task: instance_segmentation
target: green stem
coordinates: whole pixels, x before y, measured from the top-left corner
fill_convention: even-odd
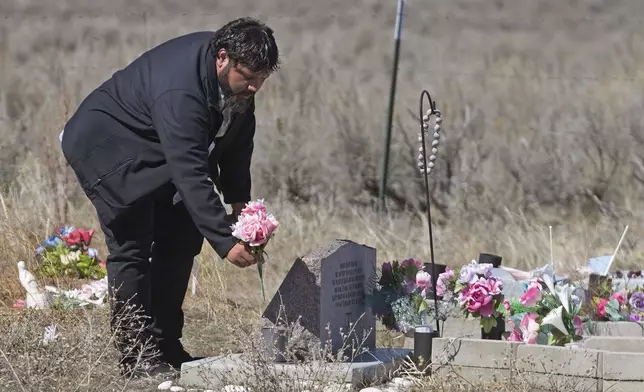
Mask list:
[[[266,299],[265,294],[263,279],[263,267],[261,263],[256,264],[258,268],[258,272],[260,283],[262,293],[262,297],[265,304]]]

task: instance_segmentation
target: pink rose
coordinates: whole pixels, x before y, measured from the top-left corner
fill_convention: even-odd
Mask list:
[[[248,203],[247,206],[238,217],[238,221],[231,227],[233,231],[232,235],[253,247],[262,246],[269,240],[279,225],[279,223],[272,214],[267,212],[263,204],[263,200]]]
[[[247,215],[251,215],[260,212],[266,212],[266,209],[264,205],[264,201],[263,199],[259,199],[259,200],[249,202],[241,212],[241,214]]]
[[[490,317],[494,311],[494,304],[492,296],[490,293],[492,289],[489,281],[481,277],[478,281],[461,291],[460,296],[461,303],[466,306],[468,311],[471,313],[476,313],[478,312],[481,317]]]

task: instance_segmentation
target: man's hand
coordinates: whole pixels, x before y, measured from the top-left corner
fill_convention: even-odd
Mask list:
[[[250,248],[245,244],[241,243],[237,243],[231,248],[226,257],[230,262],[238,267],[243,268],[248,267],[257,263],[257,261],[254,256],[250,252]]]
[[[244,208],[245,208],[246,204],[247,203],[232,203],[231,206],[233,211],[232,212],[232,216],[236,219]]]

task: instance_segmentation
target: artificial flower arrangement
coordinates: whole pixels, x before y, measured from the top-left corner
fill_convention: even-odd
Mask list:
[[[593,319],[596,321],[628,321],[639,322],[644,321],[644,291],[637,288],[633,290],[626,290],[622,292],[614,292],[607,298],[592,297],[592,301],[596,308]]]
[[[93,228],[89,231],[71,226],[62,226],[57,228],[54,234],[49,236],[46,240],[37,245],[36,250],[38,265],[34,272],[43,277],[55,277],[68,276],[83,279],[103,279],[106,275],[105,261],[99,260],[97,249],[89,247],[94,233]]]
[[[479,264],[475,259],[469,264],[467,264],[460,268],[458,277],[454,284],[454,294],[458,296],[457,301],[466,318],[471,317],[480,319],[480,323],[485,333],[489,333],[497,324],[503,316],[502,312],[504,301],[503,287],[502,280],[491,275],[493,266],[492,264],[484,263]],[[448,284],[453,279],[446,275]]]
[[[247,244],[250,248],[257,261],[258,272],[263,300],[265,301],[265,294],[263,278],[263,265],[266,255],[265,248],[279,225],[273,214],[267,211],[263,199],[249,202],[241,212],[236,223],[231,226],[233,236],[237,238],[243,243]]]
[[[380,277],[376,283],[373,292],[367,296],[367,302],[376,316],[388,330],[406,333],[416,326],[425,323],[428,306],[426,300],[432,293],[431,275],[423,269],[423,264],[418,259],[411,258],[401,261],[386,262],[382,265]]]
[[[504,305],[508,316],[513,326],[508,341],[519,341],[529,344],[536,344],[561,346],[581,340],[583,332],[583,321],[580,313],[583,303],[583,295],[574,294],[582,290],[570,284],[555,286],[552,276],[546,274],[539,278],[535,278],[530,281],[526,290],[520,299],[519,305],[505,301]]]

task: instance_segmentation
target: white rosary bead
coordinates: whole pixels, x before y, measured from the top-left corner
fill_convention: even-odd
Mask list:
[[[433,136],[435,139],[439,139],[440,138],[440,134],[437,132],[435,132]]]
[[[423,118],[423,122],[428,122],[430,118],[429,115],[424,115]]]
[[[434,167],[434,162],[429,162],[427,166],[431,169],[432,168]]]
[[[423,129],[426,130],[429,128],[429,123],[427,122],[423,122]]]
[[[437,155],[431,155],[429,158],[429,159],[431,162],[435,161],[437,157],[435,156]]]
[[[439,145],[439,141],[438,140],[434,140],[432,143],[432,146],[435,147]]]
[[[418,162],[418,167],[422,168],[424,166],[423,162]]]
[[[434,127],[434,131],[437,132],[439,132],[441,129],[441,125],[437,124]]]
[[[422,142],[423,140],[423,139],[422,135],[419,135],[418,138],[418,142]]]
[[[428,117],[432,115],[433,113],[432,109],[431,108],[427,110],[426,114]]]
[[[436,154],[438,151],[438,149],[436,148],[432,148],[432,154]]]
[[[417,158],[419,161],[422,161],[424,157],[424,154],[419,154]]]
[[[424,151],[423,147],[421,147],[423,146],[419,147],[418,151],[419,153],[423,153]]]
[[[425,169],[421,168],[419,170],[421,174],[424,174],[425,173]]]
[[[443,120],[442,117],[438,116],[437,117],[435,121],[437,124],[441,124]]]

